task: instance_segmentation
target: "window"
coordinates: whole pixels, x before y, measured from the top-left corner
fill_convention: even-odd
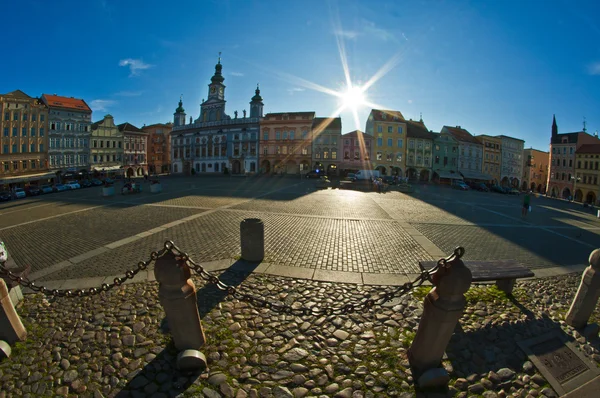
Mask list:
[[[402,126],[398,126],[397,128],[397,132],[400,134],[404,133],[403,132],[403,128]]]
[[[30,152],[33,152],[31,153],[35,152],[35,144],[31,143],[33,144],[30,144]]]
[[[324,150],[323,155],[323,159],[329,159],[329,152],[326,150]]]
[[[13,170],[18,170],[18,161],[14,161],[12,162],[13,168]]]
[[[263,149],[263,155],[268,155],[268,147],[265,146]]]
[[[283,131],[283,139],[286,140],[288,139],[288,133],[287,131]]]
[[[439,164],[440,158],[440,157],[436,155],[435,158],[435,164]],[[487,164],[486,166],[486,172],[487,170]]]
[[[382,160],[382,152],[380,151],[379,150],[376,154],[376,160]]]
[[[396,158],[397,162],[401,162],[402,160],[402,153],[399,152],[396,154]]]
[[[37,114],[33,113],[31,115],[31,121],[36,121],[36,115]],[[32,168],[34,168],[33,166]]]
[[[30,135],[33,137],[35,137],[35,127],[31,127],[30,131]]]
[[[334,160],[338,159],[337,158],[337,153],[336,151],[332,151],[331,154],[331,158]]]
[[[563,167],[566,167],[566,159],[563,159]]]
[[[393,128],[392,126],[388,126],[387,131],[388,133],[392,133],[393,132]]]
[[[9,135],[9,128],[7,127],[5,127],[3,131],[3,133],[4,137],[8,137]]]
[[[294,140],[295,138],[295,133],[294,131],[290,131],[289,134],[289,136],[290,140]]]
[[[6,144],[4,145],[3,146],[3,154],[8,154],[9,152],[9,146],[10,145]]]
[[[387,141],[387,145],[388,147],[392,147],[393,145],[393,140],[392,138],[388,138]]]
[[[403,139],[398,139],[397,142],[397,146],[398,148],[402,148],[403,146]]]
[[[382,126],[380,125],[378,126],[377,127],[377,131],[378,133],[382,133]]]
[[[25,170],[27,169],[27,165],[28,161],[27,160],[23,160],[22,163],[22,169]]]
[[[303,147],[301,153],[302,151],[302,155],[307,155],[308,153],[308,149],[307,147]]]
[[[307,131],[303,131],[302,134],[302,139],[307,139],[308,132]]]
[[[381,147],[382,145],[383,147],[383,139],[381,138],[377,138],[377,146]]]
[[[44,129],[42,126],[39,130],[39,135],[40,137],[44,137]]]
[[[573,147],[571,147],[570,150],[570,154],[573,154]]]
[[[349,139],[345,139],[344,141],[344,145],[346,145],[346,146],[350,145],[350,141]]]
[[[14,115],[13,119],[14,121],[18,121],[19,119],[19,114],[18,112],[14,112],[13,117]]]
[[[15,137],[18,135],[17,132],[17,127],[13,127],[12,132],[12,136]]]
[[[414,141],[410,140],[408,145],[409,149],[414,149]]]
[[[276,135],[276,140],[279,140],[280,138],[280,133],[278,130],[275,135]]]
[[[4,116],[4,120],[10,120],[10,112],[5,112]]]
[[[393,160],[394,154],[392,153],[387,153],[386,155],[386,159],[388,162],[392,162]]]
[[[31,169],[35,169],[36,167],[36,160],[32,160],[30,161],[31,167]]]
[[[45,121],[45,115],[41,114],[40,117],[40,121]]]
[[[563,147],[563,154],[566,154],[567,150],[567,148],[565,147]]]
[[[12,153],[17,153],[17,144],[13,144],[12,147]]]
[[[27,136],[27,131],[26,127],[22,127],[22,136],[25,137]]]
[[[23,116],[22,121],[28,121],[28,115],[27,113],[23,113]]]
[[[281,154],[281,151],[280,146],[276,146],[276,154],[279,154],[277,155]]]
[[[344,153],[344,159],[346,159],[346,160],[350,159],[349,153],[350,152],[346,151]]]

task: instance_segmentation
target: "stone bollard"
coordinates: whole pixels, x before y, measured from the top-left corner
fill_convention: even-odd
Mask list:
[[[7,286],[4,280],[0,278],[0,339],[11,345],[18,341],[23,341],[27,338],[27,333],[18,314],[16,312],[10,297]]]
[[[408,351],[408,357],[414,377],[419,387],[426,388],[445,387],[449,380],[449,375],[441,366],[441,361],[458,321],[462,315],[466,304],[464,293],[470,288],[472,277],[471,272],[460,259],[455,259],[450,263],[451,267],[446,269],[442,268],[433,276],[434,287],[427,295],[424,300],[424,308],[415,337]]]
[[[242,259],[251,262],[261,262],[264,257],[264,224],[262,220],[255,218],[250,218],[248,219],[244,219],[240,224],[241,254]]]
[[[175,347],[180,351],[177,360],[178,367],[182,370],[188,370],[205,369],[207,365],[206,358],[199,350],[206,342],[198,310],[195,284],[190,278],[191,272],[186,262],[177,258],[172,252],[168,252],[156,261],[154,271],[156,280],[159,284],[159,300],[164,309]]]
[[[581,282],[575,297],[569,310],[566,316],[566,323],[576,328],[581,328],[585,327],[589,319],[597,304],[600,294],[600,249],[596,249],[589,255],[589,266],[584,270]]]

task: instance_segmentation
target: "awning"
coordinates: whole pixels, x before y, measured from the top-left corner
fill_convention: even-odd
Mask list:
[[[13,183],[25,182],[35,180],[46,178],[51,178],[56,177],[56,172],[44,172],[46,173],[31,174],[27,175],[11,176],[0,179],[0,185],[6,184]]]
[[[119,165],[115,165],[117,166],[113,166],[101,167],[101,166],[93,168],[97,171],[110,171],[119,170],[123,170],[123,166]]]
[[[460,172],[465,179],[479,180],[484,181],[491,181],[493,178],[489,175],[482,173],[474,171],[463,171],[465,172]]]
[[[441,179],[454,179],[461,180],[463,179],[461,175],[457,173],[452,173],[445,171],[435,171]]]

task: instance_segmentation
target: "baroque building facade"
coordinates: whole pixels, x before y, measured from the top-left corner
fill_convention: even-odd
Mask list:
[[[91,119],[92,111],[84,100],[71,97],[64,97],[55,95],[43,94],[41,99],[48,108],[48,149],[49,169],[55,171],[60,181],[63,176],[72,175],[76,173],[88,172],[90,168],[90,151]]]
[[[0,188],[22,186],[29,182],[46,183],[55,175],[48,171],[47,152],[47,143],[48,109],[40,99],[31,97],[18,89],[6,94],[0,94]]]
[[[458,170],[465,180],[484,182],[489,182],[492,178],[490,175],[482,172],[482,163],[483,147],[480,141],[465,129],[460,126],[451,127],[449,126],[443,126],[442,132],[451,134],[458,142],[459,145],[458,150]]]
[[[530,190],[533,192],[542,193],[542,194],[546,192],[547,175],[549,168],[549,153],[531,148],[523,150],[523,171],[521,187],[522,191]]]
[[[260,167],[261,173],[274,174],[304,174],[311,170],[312,152],[312,129],[315,112],[285,112],[283,113],[270,113],[260,120],[260,136],[261,160]]]
[[[359,170],[368,170],[372,169],[373,143],[374,137],[359,130],[356,130],[345,134],[341,138],[341,154],[342,158],[341,163],[341,175],[344,176],[348,173],[353,173]]]
[[[522,157],[524,146],[524,140],[519,139],[503,135],[496,136],[501,139],[501,151],[502,155],[501,170],[501,177],[500,184],[505,187],[520,188],[521,184],[522,170],[523,165],[522,161]]]
[[[329,118],[315,117],[313,121],[312,130],[312,165],[313,169],[325,170],[327,175],[338,176],[338,168],[340,161],[340,145],[342,125],[341,118]]]
[[[367,119],[365,133],[374,137],[374,154],[371,169],[375,169],[380,171],[381,175],[394,175],[403,176],[406,171],[405,155],[406,135],[407,124],[404,117],[400,111],[372,109]]]
[[[173,173],[183,173],[187,175],[194,173],[219,173],[230,172],[234,174],[253,174],[258,172],[259,130],[259,123],[263,113],[264,104],[258,85],[250,102],[250,115],[244,109],[241,118],[236,110],[233,117],[226,114],[225,87],[220,56],[214,73],[208,86],[208,95],[207,100],[202,102],[199,117],[192,122],[190,117],[190,124],[185,124],[186,115],[181,99],[174,115],[174,122],[173,129],[170,135],[171,149],[171,164]]]
[[[147,153],[148,139],[148,133],[131,124],[126,122],[117,126],[119,131],[123,136],[123,169],[126,177],[142,176],[148,173]]]
[[[584,144],[576,152],[576,158],[574,190],[574,200],[592,205],[600,205],[600,144]]]
[[[483,173],[492,176],[491,184],[495,185],[499,185],[501,180],[502,152],[501,148],[502,146],[502,138],[485,135],[479,135],[475,137],[481,142],[483,149]]]
[[[141,127],[142,130],[148,133],[148,173],[153,174],[168,173],[170,170],[170,134],[173,127],[172,123],[159,123]]]
[[[582,145],[589,144],[596,144],[600,143],[597,137],[591,136],[586,131],[559,134],[555,116],[553,118],[550,149],[550,170],[548,175],[547,190],[546,194],[552,197],[558,197],[566,199],[572,198],[574,192],[575,176],[575,153]]]
[[[90,154],[92,171],[99,173],[121,173],[123,169],[123,156],[124,152],[123,145],[124,141],[123,132],[116,126],[112,115],[105,115],[103,119],[91,124],[91,138]]]
[[[451,184],[453,180],[463,180],[462,176],[458,173],[459,143],[451,134],[446,131],[443,131],[439,133],[434,133],[433,144],[432,178],[433,181],[442,184]]]
[[[405,122],[407,127],[406,134],[407,139],[406,150],[406,176],[411,180],[417,180],[427,182],[431,180],[432,173],[433,141],[435,137],[433,133],[429,132],[422,119],[418,121],[409,120]]]

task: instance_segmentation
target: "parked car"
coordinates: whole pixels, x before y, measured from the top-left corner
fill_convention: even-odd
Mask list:
[[[468,185],[462,181],[458,180],[454,180],[452,184],[452,188],[455,189],[462,190],[466,191],[470,189]]]
[[[508,193],[512,195],[520,195],[520,191],[518,189],[514,188],[510,189]]]
[[[27,187],[26,186],[25,191],[27,196],[34,196],[41,195],[42,193],[41,189],[36,185],[31,185]]]
[[[90,180],[86,179],[79,181],[81,188],[85,188],[90,187],[92,186],[92,182]]]
[[[488,192],[491,190],[483,183],[472,183],[472,185],[470,185],[471,188],[475,190],[484,192]]]
[[[498,185],[494,185],[491,187],[491,191],[494,192],[505,194],[507,193],[505,189],[502,187]]]
[[[80,184],[76,181],[69,181],[65,183],[65,185],[70,187],[70,189],[79,189],[81,188]]]
[[[115,180],[110,178],[105,178],[104,181],[105,184],[114,184],[115,182]]]
[[[356,175],[353,173],[348,173],[346,177],[346,180],[351,181],[356,181]]]
[[[395,185],[394,178],[393,176],[383,176],[381,177],[383,182],[389,185]]]
[[[91,180],[92,185],[95,186],[102,186],[103,184],[102,180],[96,179],[95,178]]]
[[[66,191],[70,189],[69,187],[63,184],[55,184],[53,188],[53,191],[56,192],[61,192]]]
[[[8,201],[12,200],[12,195],[10,192],[6,191],[1,191],[0,194],[0,202]]]
[[[42,185],[40,189],[41,189],[42,193],[46,194],[54,192],[53,191],[53,189],[51,185]]]
[[[18,198],[24,198],[26,197],[26,193],[24,189],[20,188],[16,188],[14,192],[15,192],[15,197]]]
[[[310,170],[307,174],[306,172],[306,178],[319,178],[323,176],[326,176],[326,174],[324,170],[315,170],[311,171]]]

